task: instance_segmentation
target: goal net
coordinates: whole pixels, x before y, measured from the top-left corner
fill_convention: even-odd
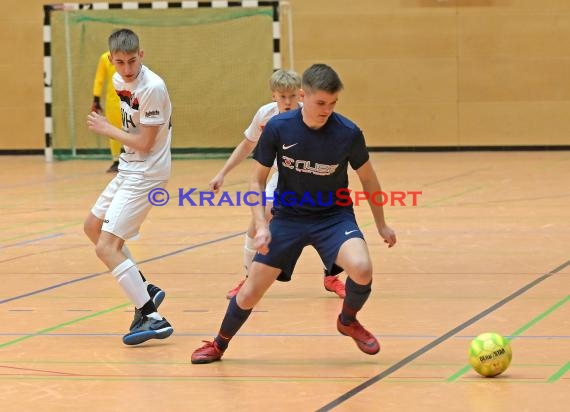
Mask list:
[[[93,81],[99,57],[107,48],[107,38],[114,29],[126,27],[138,33],[145,54],[143,62],[166,81],[173,106],[173,154],[204,153],[215,153],[235,146],[241,139],[249,121],[259,106],[267,102],[270,97],[268,80],[272,72],[280,67],[278,1],[240,1],[182,2],[61,4],[45,6],[44,37],[46,154],[59,159],[82,156],[109,156],[108,140],[89,131],[86,126],[86,118],[92,103]]]

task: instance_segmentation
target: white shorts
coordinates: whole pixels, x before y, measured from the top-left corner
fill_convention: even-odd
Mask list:
[[[267,183],[266,185],[265,192],[266,196],[268,200],[273,199],[275,190],[276,190],[278,181],[278,172],[275,172],[271,177]]]
[[[124,240],[130,239],[138,235],[142,223],[153,206],[148,198],[150,190],[156,188],[162,188],[166,187],[167,181],[152,181],[130,177],[119,174],[106,187],[97,200],[90,212],[99,219],[103,220],[102,230],[113,234]]]

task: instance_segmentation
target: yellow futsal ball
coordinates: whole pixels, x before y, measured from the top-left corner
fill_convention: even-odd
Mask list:
[[[497,333],[483,333],[472,340],[469,350],[469,361],[474,370],[483,376],[488,377],[496,376],[504,372],[510,364],[512,357],[512,353],[510,345],[507,339]]]

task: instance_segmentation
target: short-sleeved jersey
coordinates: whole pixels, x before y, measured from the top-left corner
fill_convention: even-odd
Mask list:
[[[113,77],[114,86],[121,101],[122,129],[129,134],[140,134],[140,125],[156,125],[160,127],[154,145],[148,153],[141,152],[124,145],[125,153],[121,153],[119,169],[121,173],[138,174],[149,180],[169,180],[171,169],[171,103],[165,83],[159,76],[143,65],[137,78],[132,82],[128,83],[123,81],[122,77],[117,72]]]
[[[253,158],[268,168],[276,157],[279,175],[273,210],[274,216],[304,216],[330,214],[345,211],[353,213],[352,205],[344,206],[337,204],[337,200],[346,205],[346,198],[337,197],[337,189],[348,189],[348,165],[356,170],[369,160],[369,156],[363,134],[359,127],[345,117],[334,112],[320,129],[311,129],[303,122],[301,109],[275,115],[265,126]]]
[[[244,135],[248,140],[252,142],[257,143],[261,135],[263,129],[265,125],[271,118],[279,113],[278,105],[277,102],[271,102],[260,107],[254,116],[251,123],[248,128],[244,131]]]
[[[271,102],[260,107],[254,116],[251,123],[248,128],[244,131],[244,135],[248,140],[252,142],[257,143],[267,122],[275,115],[279,114],[279,108],[277,102]],[[277,167],[276,161],[274,163],[273,167]],[[299,107],[302,107],[302,103],[299,103]]]

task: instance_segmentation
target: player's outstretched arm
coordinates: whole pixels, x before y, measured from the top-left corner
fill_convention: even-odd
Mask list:
[[[220,188],[222,187],[225,176],[234,168],[251,154],[255,147],[257,143],[244,138],[236,147],[220,171],[214,177],[209,183],[209,190],[217,193]]]
[[[390,248],[395,245],[397,241],[396,235],[393,229],[390,228],[386,223],[382,205],[374,204],[369,198],[368,202],[372,212],[378,232]],[[364,192],[370,194],[381,191],[380,183],[370,161],[369,160],[361,166],[356,172],[360,180]]]

